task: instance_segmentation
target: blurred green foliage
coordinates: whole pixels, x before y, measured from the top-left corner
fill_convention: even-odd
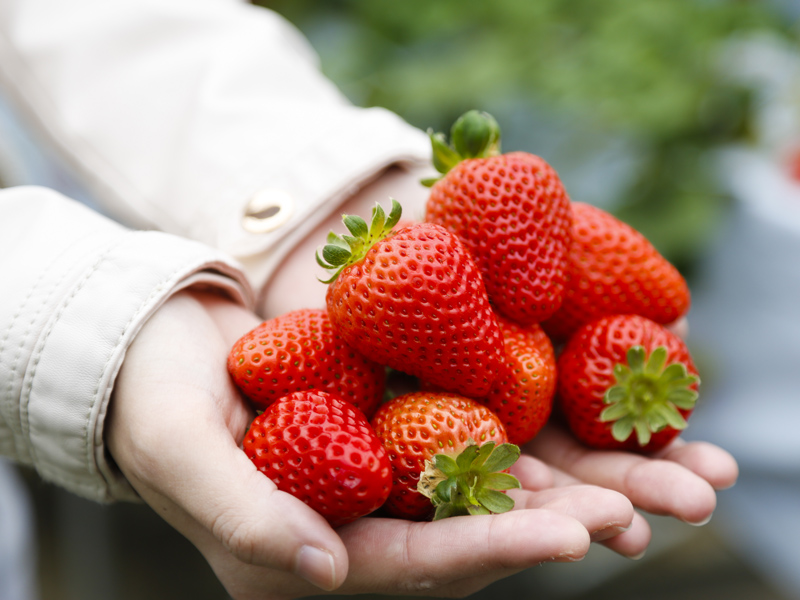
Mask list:
[[[461,113],[474,107],[495,114],[504,130],[504,150],[522,149],[541,154],[560,171],[570,172],[569,159],[560,164],[545,152],[543,128],[569,131],[560,137],[560,155],[586,157],[587,149],[611,139],[623,139],[632,167],[624,178],[610,173],[596,184],[608,187],[608,208],[643,232],[686,274],[724,213],[726,202],[712,165],[714,148],[748,139],[751,107],[750,93],[733,85],[719,69],[718,54],[725,42],[735,36],[763,30],[790,37],[791,29],[770,3],[751,0],[495,0],[491,2],[338,0],[321,3],[307,0],[262,0],[261,4],[278,11],[304,32],[321,56],[323,71],[358,105],[388,107],[416,126],[444,131]],[[567,190],[575,198],[567,176]]]

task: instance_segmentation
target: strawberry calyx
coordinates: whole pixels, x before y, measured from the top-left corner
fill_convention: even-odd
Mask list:
[[[493,116],[488,113],[475,110],[471,110],[459,117],[453,125],[450,134],[452,143],[448,144],[444,133],[435,133],[429,128],[428,133],[432,146],[432,161],[435,168],[443,175],[447,173],[460,162],[469,158],[483,158],[501,154],[500,141],[501,133],[499,125]],[[429,187],[441,178],[422,179],[423,184]]]
[[[684,429],[688,424],[679,409],[690,410],[694,408],[699,394],[691,387],[699,382],[699,378],[687,372],[686,366],[679,362],[666,365],[667,351],[664,346],[659,346],[647,357],[644,347],[634,346],[628,349],[626,356],[628,365],[616,364],[613,369],[616,383],[606,391],[603,400],[608,406],[600,413],[600,421],[612,423],[611,433],[617,441],[624,442],[635,432],[639,446],[648,445],[652,435],[668,426],[678,430]]]
[[[376,243],[389,236],[402,215],[402,208],[399,202],[392,197],[392,206],[388,216],[378,202],[372,210],[371,220],[369,224],[361,217],[354,215],[343,215],[342,219],[350,234],[339,235],[332,231],[328,234],[325,245],[316,254],[316,260],[319,265],[331,273],[331,277],[320,282],[327,284],[333,282],[342,270],[364,258],[368,250]]]
[[[497,514],[509,511],[514,507],[514,500],[502,491],[521,487],[520,482],[512,475],[503,472],[516,462],[520,455],[519,447],[513,444],[505,443],[497,445],[492,440],[478,447],[471,439],[469,444],[459,455],[438,454],[425,463],[426,467],[420,478],[417,489],[422,494],[431,499],[435,507],[434,520],[463,515]]]

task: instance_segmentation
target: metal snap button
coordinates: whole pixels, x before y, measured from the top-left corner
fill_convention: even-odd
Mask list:
[[[285,224],[289,219],[293,211],[293,201],[291,196],[283,190],[271,189],[264,189],[254,194],[247,204],[242,221],[242,225],[245,230],[252,233],[266,233],[274,230]]]

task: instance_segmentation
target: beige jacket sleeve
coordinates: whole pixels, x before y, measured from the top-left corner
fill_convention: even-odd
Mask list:
[[[30,186],[0,191],[0,447],[0,453],[33,466],[46,479],[82,495],[100,500],[128,497],[132,492],[107,458],[103,442],[103,425],[113,382],[129,344],[142,324],[174,291],[195,284],[211,285],[249,304],[252,288],[261,289],[290,250],[342,203],[390,165],[416,166],[428,162],[427,136],[386,110],[354,108],[320,72],[316,55],[298,32],[276,14],[237,0],[0,0],[0,95],[38,143],[87,190],[101,211],[134,230],[125,229],[54,193]],[[247,282],[228,256],[245,266]]]
[[[54,149],[92,193],[103,210],[123,223],[140,228],[153,228],[198,240],[227,252],[245,263],[255,288],[260,287],[288,251],[351,194],[390,164],[416,165],[427,161],[430,153],[427,136],[386,110],[354,108],[319,71],[317,57],[302,36],[287,22],[270,11],[236,0],[0,0],[0,87],[23,120],[34,128],[38,140]]]
[[[54,192],[37,186],[0,190],[0,393],[0,453],[35,468],[44,479],[99,502],[136,496],[108,458],[103,437],[103,426],[114,380],[131,340],[153,312],[176,291],[192,286],[205,286],[225,294],[245,305],[252,305],[252,293],[243,275],[223,253],[202,244],[159,232],[129,230]]]

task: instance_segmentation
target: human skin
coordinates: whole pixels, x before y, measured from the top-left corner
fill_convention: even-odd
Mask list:
[[[174,296],[147,322],[130,347],[114,389],[105,436],[111,455],[144,501],[199,549],[231,596],[237,600],[302,597],[326,590],[344,594],[370,593],[464,597],[505,576],[544,562],[580,560],[596,541],[627,557],[643,555],[652,537],[648,524],[636,509],[700,525],[711,517],[716,503],[716,491],[733,485],[739,470],[730,454],[711,444],[676,441],[655,457],[585,449],[555,423],[549,424],[524,450],[513,470],[524,488],[511,491],[517,506],[511,513],[481,517],[461,517],[428,523],[368,517],[335,530],[304,503],[279,490],[251,464],[239,447],[253,413],[230,381],[224,361],[233,342],[265,318],[301,307],[324,306],[324,286],[315,280],[320,273],[312,254],[344,212],[366,215],[377,200],[386,204],[390,192],[417,212],[425,198],[411,173],[393,168],[359,192],[288,257],[266,288],[260,317],[221,296],[187,290]]]
[[[631,503],[618,492],[586,484],[549,488],[552,472],[546,465],[529,456],[517,470],[530,488],[515,493],[520,509],[506,514],[417,524],[397,519],[365,518],[336,530],[299,500],[279,490],[255,468],[239,447],[253,413],[230,382],[223,360],[230,345],[259,319],[227,299],[203,293],[182,292],[173,297],[150,319],[131,346],[118,379],[107,427],[107,442],[116,463],[146,503],[198,547],[234,599],[297,597],[334,589],[347,594],[372,592],[383,593],[458,595],[469,594],[499,578],[543,562],[579,560],[588,551],[593,535],[602,537],[628,529],[635,517]]]

